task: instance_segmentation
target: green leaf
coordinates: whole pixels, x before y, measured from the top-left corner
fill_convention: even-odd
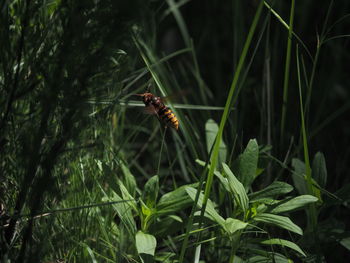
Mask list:
[[[135,209],[136,204],[135,201],[128,201],[124,202],[113,204],[113,207],[121,221],[131,235],[133,236],[136,231],[137,227],[136,228],[136,223],[133,216],[132,209]],[[105,196],[104,199],[110,201],[121,201],[126,200],[121,198],[118,194],[113,191],[112,190],[112,194],[107,195],[104,191]]]
[[[178,262],[174,259],[176,258],[176,254],[172,252],[158,252],[155,257],[155,260],[158,262],[167,263],[171,263]]]
[[[124,184],[126,188],[130,194],[131,196],[135,196],[136,190],[136,182],[135,178],[131,173],[128,167],[122,163],[121,162],[121,167],[123,174],[123,178]]]
[[[304,162],[300,161],[299,159],[293,158],[292,161],[292,166],[294,170],[293,174],[292,172],[292,177],[294,185],[298,191],[298,193],[303,195],[305,194],[309,194],[308,188],[305,179],[305,166]]]
[[[129,205],[133,208],[134,211],[137,211],[138,209],[136,201],[135,201],[133,196],[129,193],[127,188],[125,186],[121,180],[118,180],[118,183],[120,191],[122,195],[123,200],[132,200],[134,201],[129,201],[128,204]]]
[[[143,195],[143,200],[147,206],[147,207],[151,208],[155,207],[155,206],[157,199],[159,188],[159,177],[156,175],[155,175],[148,180],[145,185]]]
[[[85,245],[86,250],[87,250],[89,255],[90,255],[91,262],[93,263],[97,263],[99,261],[97,261],[93,251],[88,245]]]
[[[261,242],[261,244],[268,245],[278,245],[282,246],[287,247],[296,251],[305,257],[306,257],[305,253],[302,250],[298,245],[293,242],[287,240],[275,238],[276,239],[269,239]]]
[[[305,206],[308,204],[313,203],[318,201],[318,198],[314,197],[316,196],[308,195],[302,195],[291,199],[287,201],[283,201],[270,211],[272,213],[277,213],[275,214],[282,213],[293,211]]]
[[[237,172],[237,176],[240,181],[244,185],[247,190],[253,182],[257,176],[257,169],[259,152],[259,148],[256,140],[254,139],[249,141],[247,146],[244,151],[239,157],[237,161],[238,163]]]
[[[312,167],[312,176],[319,185],[323,188],[326,186],[327,180],[327,171],[325,159],[323,153],[319,152],[317,152],[313,160]]]
[[[227,233],[232,234],[239,230],[241,230],[245,228],[248,224],[248,223],[242,221],[237,219],[232,218],[228,218],[225,220],[224,227],[223,227]]]
[[[286,183],[278,181],[276,181],[274,182],[265,188],[259,191],[249,194],[249,199],[252,201],[269,198],[276,197],[276,196],[286,194],[292,191],[293,189],[294,188],[290,185]]]
[[[170,192],[163,195],[160,199],[157,205],[157,214],[165,215],[166,214],[174,214],[174,213],[182,210],[190,206],[193,202],[186,192],[186,187],[192,186],[194,187],[198,184],[192,184],[190,185],[185,185],[178,188],[173,191]]]
[[[216,136],[219,128],[217,124],[214,120],[210,119],[206,122],[205,126],[206,138],[207,149],[207,153],[209,154],[211,149],[212,148],[215,141]],[[226,162],[227,152],[227,148],[222,139],[219,146],[219,148],[218,163],[225,162]]]
[[[158,218],[153,222],[149,228],[149,232],[153,234],[158,237],[165,237],[171,235],[176,232],[181,230],[183,227],[183,221],[179,216],[173,215],[169,215],[164,217]]]
[[[231,189],[228,182],[228,179],[222,175],[219,171],[214,171],[215,176],[219,179],[223,187],[225,188],[226,192],[231,193],[233,198],[234,198],[234,194],[235,194]]]
[[[286,258],[284,255],[277,253],[270,252],[269,254],[268,252],[268,256],[259,256],[261,255],[251,257],[245,262],[254,263],[272,263],[270,262],[277,263],[292,263],[292,261]]]
[[[229,184],[230,192],[235,196],[233,196],[238,204],[245,213],[248,209],[248,206],[249,200],[244,187],[242,183],[236,178],[230,169],[227,165],[223,163],[222,165],[224,171],[227,176],[228,186]]]
[[[224,226],[225,222],[224,218],[221,217],[215,210],[213,202],[209,199],[208,200],[206,207],[205,215],[210,219],[215,222],[216,222],[222,226]],[[194,202],[197,191],[197,190],[191,187],[186,187],[186,191],[192,200],[193,200]],[[197,205],[200,209],[202,207],[204,195],[201,193],[200,194]]]
[[[139,255],[144,254],[154,256],[157,243],[156,239],[153,235],[147,234],[141,231],[138,231],[136,234],[136,248]]]
[[[340,244],[344,246],[344,247],[350,251],[350,237],[346,237],[348,238],[343,238],[340,242]]]
[[[301,235],[303,234],[303,232],[301,228],[295,224],[287,217],[271,214],[265,213],[261,213],[263,214],[259,214],[253,218],[254,221],[261,222],[274,225]]]

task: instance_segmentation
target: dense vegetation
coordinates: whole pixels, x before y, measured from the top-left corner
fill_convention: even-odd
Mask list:
[[[350,126],[344,119],[350,108],[347,65],[350,60],[349,38],[350,1],[192,1],[38,0],[5,0],[0,3],[0,262],[323,262],[345,262],[350,249],[349,215],[350,185],[348,173]],[[169,98],[165,101],[180,121],[179,131],[165,126],[154,116],[143,114],[144,105],[135,94],[144,93],[148,86],[155,95]]]

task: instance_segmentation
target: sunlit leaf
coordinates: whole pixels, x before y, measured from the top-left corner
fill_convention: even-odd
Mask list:
[[[249,200],[244,187],[242,183],[236,178],[230,169],[227,165],[223,163],[223,167],[224,171],[227,176],[228,185],[229,185],[232,194],[234,194],[234,198],[245,213],[248,209],[248,204]]]
[[[268,245],[278,245],[290,248],[296,251],[305,257],[306,257],[305,253],[302,250],[298,245],[293,242],[287,240],[275,238],[274,239],[270,239],[262,241],[261,244]]]
[[[141,231],[138,231],[136,234],[136,248],[139,255],[141,254],[145,254],[149,255],[154,256],[157,243],[156,239],[153,235],[147,234]]]
[[[214,120],[210,119],[206,122],[205,128],[206,136],[207,149],[207,153],[209,154],[211,149],[212,148],[215,141],[216,136],[219,128],[217,123]],[[226,162],[227,150],[225,143],[221,140],[219,148],[219,154],[218,159],[219,157],[218,163]]]
[[[249,224],[247,223],[237,219],[232,218],[228,218],[225,220],[224,227],[225,231],[231,234],[235,233],[236,231],[244,229]]]
[[[289,200],[285,202],[282,202],[270,211],[272,213],[277,213],[275,214],[288,212],[296,210],[305,206],[308,204],[313,203],[318,201],[318,198],[314,196],[310,195],[303,195],[296,197]]]
[[[303,233],[302,229],[291,221],[288,217],[277,215],[265,213],[261,213],[263,214],[259,214],[253,218],[254,221],[268,223],[266,224],[271,224],[282,228],[298,234],[300,235],[304,234]]]

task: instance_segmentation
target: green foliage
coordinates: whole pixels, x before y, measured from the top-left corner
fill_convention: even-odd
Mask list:
[[[210,153],[212,148],[214,145],[217,133],[219,128],[217,124],[214,120],[210,119],[206,122],[205,127],[205,129],[207,150],[208,154]],[[220,143],[219,150],[219,154],[218,159],[219,157],[219,161],[218,163],[226,162],[227,154],[227,149],[225,144],[224,141],[221,141]]]
[[[235,169],[239,179],[243,184],[246,189],[249,188],[257,176],[257,170],[259,151],[258,145],[256,140],[250,140],[244,152],[240,155],[236,161],[235,165],[237,168]]]
[[[249,240],[248,242],[252,244],[259,243],[259,238],[250,236],[251,232],[258,232],[254,229],[260,229],[265,233],[269,235],[269,231],[266,225],[270,225],[281,228],[303,236],[303,231],[299,226],[292,222],[289,217],[279,215],[307,207],[308,204],[318,202],[317,198],[313,196],[307,195],[298,196],[294,198],[285,197],[284,199],[275,199],[289,193],[293,190],[293,187],[285,183],[276,181],[262,190],[249,194],[250,189],[246,189],[243,185],[235,176],[228,166],[224,163],[222,164],[223,170],[221,174],[218,170],[214,172],[233,204],[233,213],[226,219],[219,215],[215,209],[214,203],[209,198],[205,212],[205,216],[219,225],[230,238],[232,248],[231,253],[236,253],[241,249],[240,246],[246,246],[245,239]],[[242,156],[254,156],[257,151],[258,147],[256,140],[251,140],[248,144],[242,155],[238,157],[239,161],[235,162],[237,171],[244,171],[251,162],[246,163],[242,161]],[[292,249],[305,256],[299,246],[293,242],[277,238],[264,242],[260,244],[278,244]],[[253,158],[255,166],[255,170],[250,170],[251,180],[249,186],[253,183],[258,169],[257,165],[258,161]],[[187,192],[190,196],[192,200],[195,200],[196,190],[188,187]],[[198,205],[200,209],[203,203],[203,195],[200,193]],[[199,164],[204,165],[204,163],[199,161]],[[252,160],[246,157],[246,160]]]
[[[141,258],[142,262],[152,262],[152,260],[148,257],[146,256],[154,256],[157,243],[155,237],[149,234],[143,233],[142,231],[138,231],[135,238],[136,240],[136,245],[137,251]]]
[[[9,0],[0,3],[0,262],[231,262],[332,262],[350,250],[348,225],[350,193],[349,181],[347,177],[350,136],[348,128],[341,119],[350,108],[347,86],[349,53],[346,47],[350,3],[343,1],[317,2],[319,12],[315,12],[314,1],[263,1],[251,3],[239,1],[174,1],[51,0],[47,1]],[[179,131],[164,127],[165,123],[138,111],[144,104],[135,94],[143,93],[150,83],[153,95],[167,97],[164,101],[180,122]]]

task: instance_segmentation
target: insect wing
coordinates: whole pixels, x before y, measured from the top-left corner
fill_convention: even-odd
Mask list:
[[[158,115],[156,108],[152,105],[147,105],[149,106],[145,106],[143,110],[144,113],[151,115]]]

